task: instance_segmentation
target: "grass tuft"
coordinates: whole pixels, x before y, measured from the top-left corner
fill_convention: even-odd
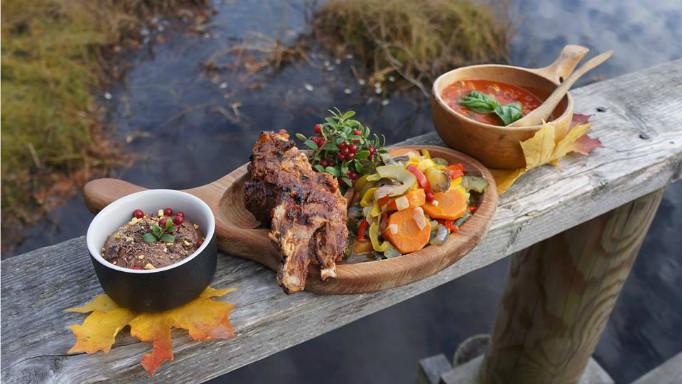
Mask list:
[[[494,10],[488,5],[467,0],[436,0],[422,1],[400,0],[330,0],[314,15],[313,28],[315,36],[329,48],[338,53],[351,52],[377,77],[394,71],[427,93],[428,84],[443,72],[459,66],[495,61],[506,61],[510,24],[507,20],[505,9],[497,9],[498,17],[494,17]]]

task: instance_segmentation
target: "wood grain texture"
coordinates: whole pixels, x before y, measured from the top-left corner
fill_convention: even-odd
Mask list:
[[[157,382],[176,383],[205,381],[298,344],[441,285],[660,188],[679,178],[682,170],[682,59],[656,67],[574,90],[577,112],[592,114],[592,134],[601,139],[606,147],[597,149],[588,157],[572,156],[562,161],[560,168],[542,167],[525,175],[501,197],[490,231],[478,245],[457,263],[423,280],[401,287],[368,294],[324,296],[305,292],[287,297],[273,282],[273,273],[257,263],[225,255],[220,256],[214,286],[239,288],[224,299],[238,305],[232,317],[236,332],[236,339],[197,344],[178,332],[174,333],[176,360],[164,366],[156,374]],[[109,354],[65,355],[74,340],[65,326],[83,320],[81,315],[64,313],[63,309],[85,303],[101,291],[90,264],[84,238],[80,237],[2,261],[2,382],[94,382],[108,380],[127,382],[148,379],[139,362],[140,356],[151,348],[128,337],[121,337]],[[442,144],[437,135],[433,133],[408,140],[404,144]],[[597,107],[607,107],[607,112],[595,113]]]
[[[595,348],[636,257],[663,195],[664,188],[637,199],[601,216],[581,224],[521,251],[512,257],[506,288],[497,315],[489,347],[480,373],[483,384],[508,383],[539,384],[573,384],[578,383]]]
[[[336,270],[336,278],[322,282],[317,264],[310,266],[305,290],[312,292],[330,294],[366,293],[399,286],[410,283],[431,275],[456,262],[478,243],[489,227],[497,205],[497,194],[494,180],[488,169],[472,158],[449,148],[425,145],[415,145],[408,147],[395,147],[390,150],[396,157],[412,150],[428,149],[432,156],[446,159],[451,163],[463,163],[466,174],[484,177],[489,184],[474,215],[462,225],[457,233],[450,236],[442,246],[428,246],[419,251],[390,259],[338,264]],[[258,262],[273,270],[279,269],[281,255],[267,235],[268,230],[263,229],[244,205],[243,185],[246,180],[246,164],[213,183],[184,191],[202,198],[211,208],[216,218],[216,230],[218,246],[223,252]],[[84,189],[85,201],[89,208],[96,212],[119,197],[144,189],[121,180],[111,179],[99,179],[89,182]]]

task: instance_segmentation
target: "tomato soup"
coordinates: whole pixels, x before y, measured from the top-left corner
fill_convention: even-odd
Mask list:
[[[493,113],[478,113],[459,103],[460,99],[466,96],[472,91],[477,91],[492,96],[501,104],[520,103],[522,108],[522,112],[524,116],[528,113],[542,104],[542,100],[537,96],[528,90],[521,87],[499,82],[484,80],[462,80],[449,85],[442,91],[442,98],[449,107],[458,113],[480,122],[495,125],[503,125],[499,118]]]

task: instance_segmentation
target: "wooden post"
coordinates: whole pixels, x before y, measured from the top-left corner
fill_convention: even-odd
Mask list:
[[[578,383],[594,350],[661,200],[664,188],[649,194],[537,244],[512,256],[507,285],[496,319],[489,348],[480,371],[482,383],[529,383]]]

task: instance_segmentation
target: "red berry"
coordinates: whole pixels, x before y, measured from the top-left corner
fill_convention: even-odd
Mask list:
[[[159,225],[162,227],[165,227],[167,224],[167,220],[170,218],[166,217],[162,217],[159,221]]]
[[[348,174],[349,178],[353,180],[357,178],[358,176],[359,175],[355,172],[351,170],[351,171],[348,172]]]
[[[178,211],[176,214],[176,216],[182,216],[184,219],[185,215],[183,211]]]
[[[354,135],[359,136],[361,135],[361,131],[359,130],[354,130],[353,133]]]
[[[164,216],[171,216],[173,214],[173,210],[170,208],[165,208],[164,211]]]
[[[345,154],[343,155],[347,155],[351,152],[350,151],[349,147],[345,147],[341,149],[341,153]]]
[[[370,154],[374,154],[376,150],[374,146],[369,146],[369,150]]]
[[[349,153],[345,155],[346,159],[351,160],[355,157],[355,153],[351,152],[352,153]]]
[[[329,165],[327,160],[326,159],[322,159],[321,161],[320,159],[320,165],[324,167],[327,167]]]
[[[345,155],[344,154],[340,152],[340,154],[339,152],[337,156],[340,160],[344,160],[345,159]]]
[[[184,216],[177,214],[176,215],[174,219],[173,218],[173,223],[178,226],[182,224],[184,220]]]
[[[346,148],[347,148],[347,143],[345,142],[343,142],[339,144],[338,147],[338,148],[342,150]]]
[[[435,196],[434,195],[431,191],[429,191],[425,193],[425,200],[429,202],[433,201]]]
[[[314,130],[316,133],[320,133],[321,131],[321,124],[317,124],[314,126]]]
[[[351,144],[349,148],[350,152],[355,153],[357,152],[357,146],[355,144]]]
[[[140,219],[144,217],[144,212],[140,209],[135,209],[133,212],[133,217]]]

